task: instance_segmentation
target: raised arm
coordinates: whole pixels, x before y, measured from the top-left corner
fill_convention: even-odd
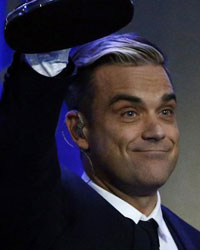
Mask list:
[[[1,224],[6,238],[8,239],[7,244],[18,245],[25,248],[36,238],[39,243],[37,229],[49,221],[53,217],[52,213],[54,213],[55,221],[59,209],[60,175],[56,151],[56,147],[54,135],[56,127],[60,109],[67,86],[67,70],[52,78],[43,76],[34,71],[24,60],[24,56],[18,53],[15,53],[13,62],[6,74],[5,79],[2,99],[0,103],[0,163],[1,171],[0,184],[1,204],[0,209],[1,213]],[[56,228],[56,225],[51,220],[51,224]],[[48,230],[48,237],[51,230]],[[42,237],[45,238],[45,231]],[[50,238],[47,242],[51,242]]]

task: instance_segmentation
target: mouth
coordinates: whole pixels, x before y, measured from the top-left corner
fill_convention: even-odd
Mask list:
[[[134,151],[134,152],[149,153],[166,153],[170,151],[169,149],[136,149],[132,151]]]
[[[149,150],[134,150],[133,152],[137,153],[143,157],[151,158],[152,159],[162,159],[166,157],[168,155],[169,151],[170,150],[150,149],[151,150],[147,149]]]

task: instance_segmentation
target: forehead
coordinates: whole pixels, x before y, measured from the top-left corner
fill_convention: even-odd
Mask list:
[[[105,65],[99,67],[95,72],[94,76],[94,80],[96,89],[96,94],[95,98],[101,98],[103,102],[103,100],[111,98],[116,94],[127,94],[137,96],[143,99],[153,98],[157,96],[158,97],[164,94],[169,93],[173,93],[173,89],[169,79],[166,72],[162,66],[156,65],[135,66],[113,65]]]

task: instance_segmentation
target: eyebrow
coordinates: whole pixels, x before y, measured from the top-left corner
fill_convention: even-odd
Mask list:
[[[162,100],[163,102],[167,102],[173,100],[176,102],[177,102],[177,99],[175,94],[173,93],[169,93],[171,94],[165,94],[162,96]]]
[[[110,100],[109,105],[110,106],[119,101],[123,101],[122,100],[128,101],[132,103],[137,103],[144,104],[141,98],[134,96],[132,96],[124,94],[119,94],[115,96]]]
[[[128,101],[132,103],[136,103],[140,104],[145,105],[142,99],[138,97],[134,96],[132,96],[125,94],[119,94],[115,96],[110,100],[109,105],[110,106],[119,101],[124,101],[122,100]],[[164,102],[170,102],[168,101],[175,100],[173,101],[177,102],[177,99],[175,94],[173,93],[169,93],[171,94],[164,94],[161,99],[163,103]]]

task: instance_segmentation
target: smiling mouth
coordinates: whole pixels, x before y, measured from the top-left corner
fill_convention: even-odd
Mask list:
[[[166,153],[170,151],[169,149],[143,149],[145,150],[141,149],[136,149],[132,151],[136,152],[147,153],[152,153],[150,152],[154,153],[158,153],[156,152],[161,153]]]
[[[134,150],[133,152],[140,154],[145,156],[145,155],[152,158],[157,157],[155,158],[160,157],[166,157],[170,151],[171,150],[157,149],[150,149],[146,150]]]
[[[138,153],[138,157],[140,155],[141,157],[145,157],[146,159],[146,157],[150,159],[165,159],[169,152],[169,149],[168,151],[166,150],[138,150],[133,152]]]
[[[170,150],[135,150],[134,152],[148,153],[152,153],[150,152],[155,153],[153,152],[158,153],[156,152],[161,153],[166,153]]]

